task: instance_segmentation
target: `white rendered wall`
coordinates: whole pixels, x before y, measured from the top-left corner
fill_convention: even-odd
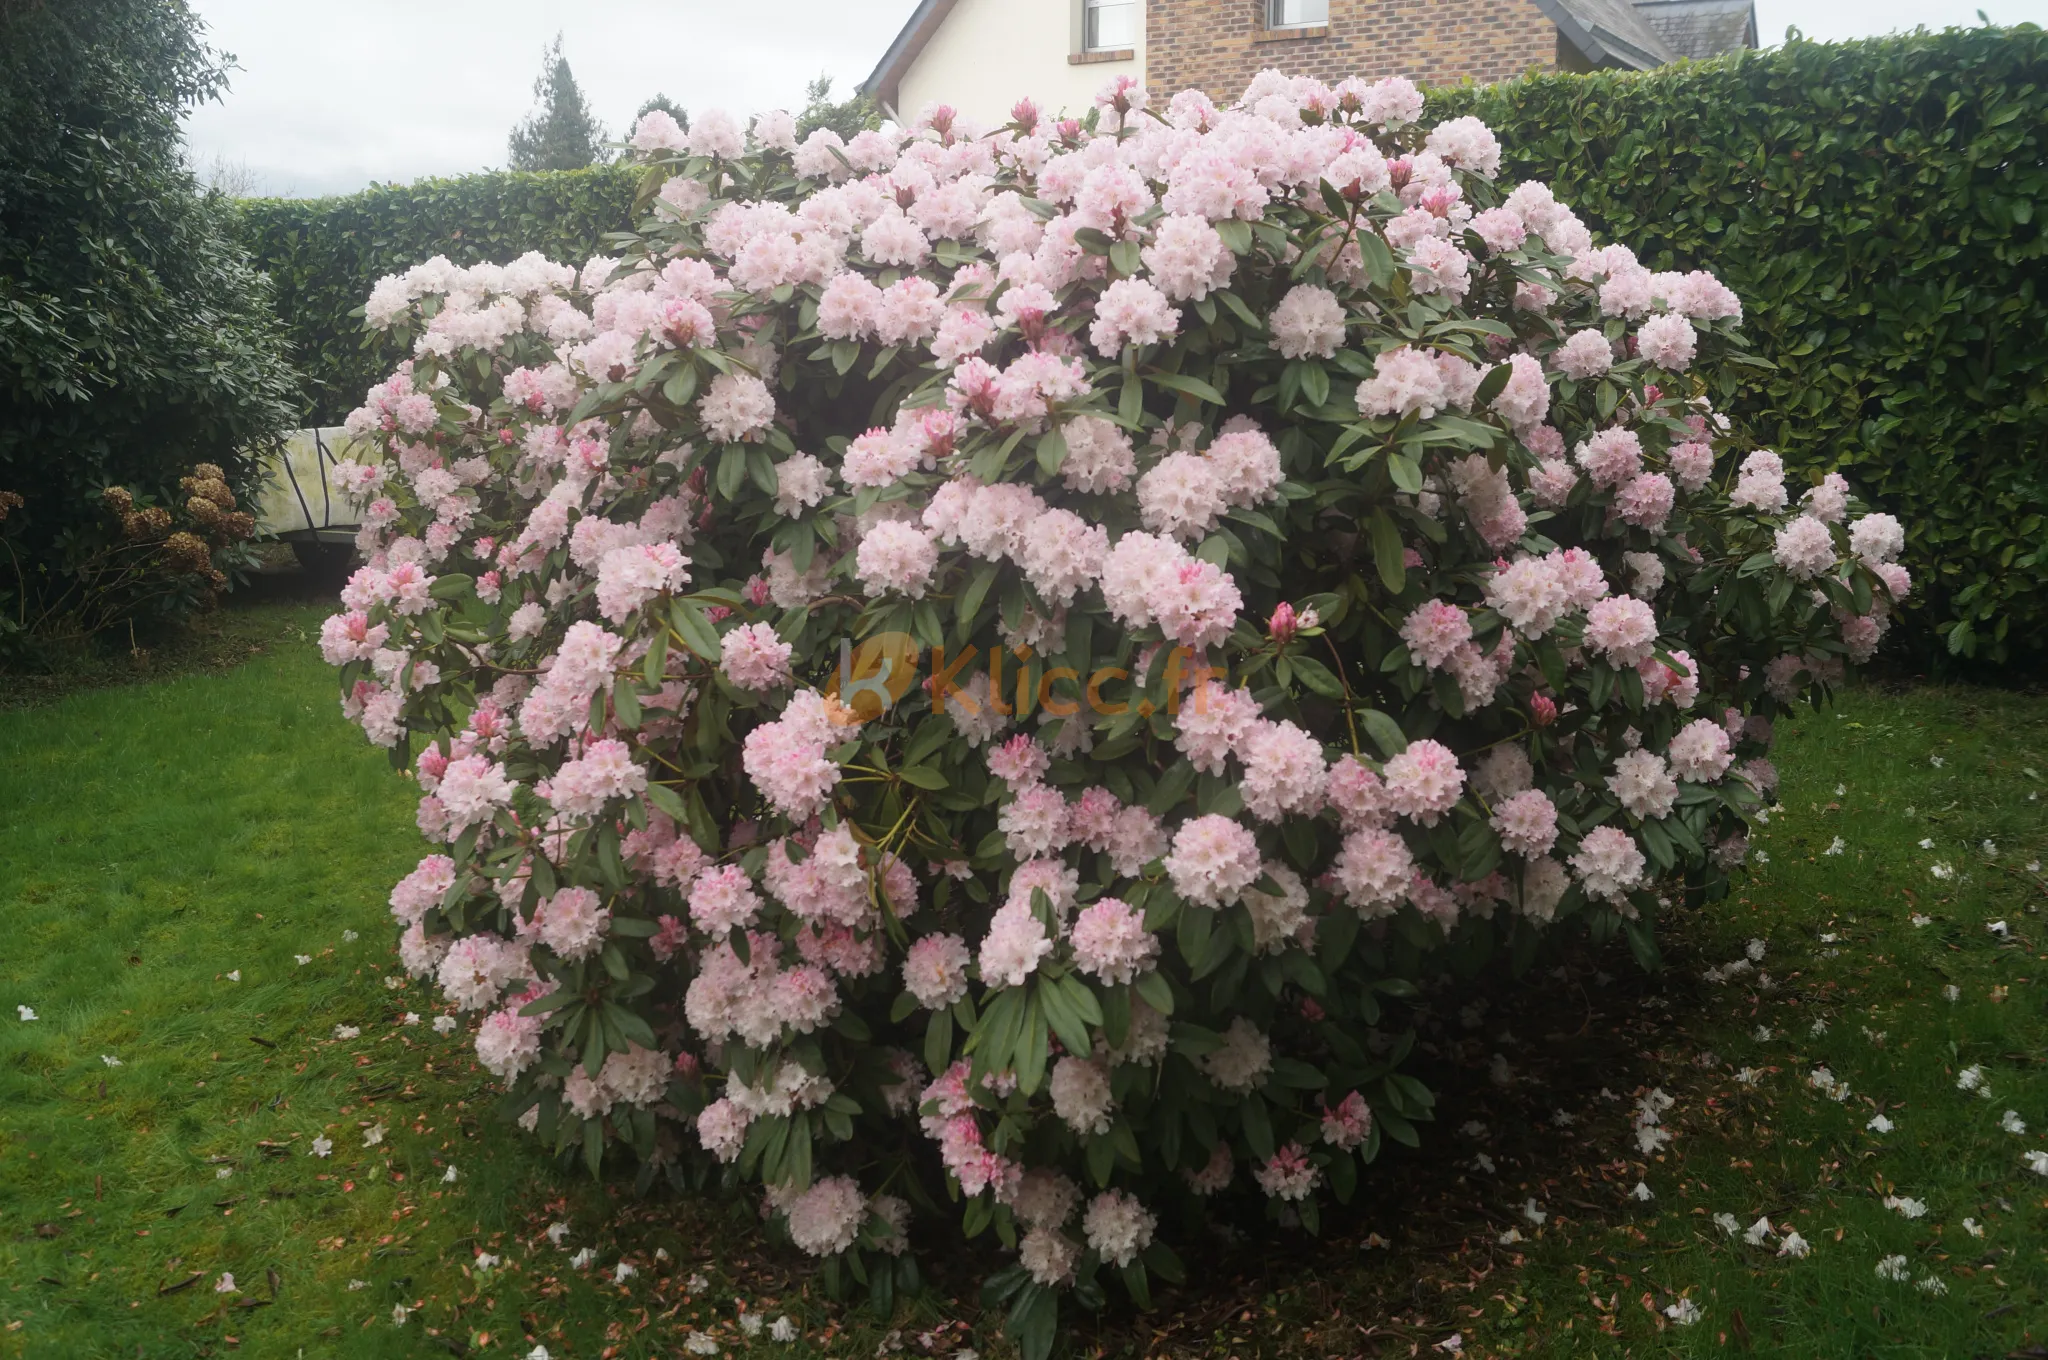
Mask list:
[[[1144,76],[1144,25],[1141,5],[1134,59],[1073,65],[1067,59],[1077,48],[1078,0],[959,0],[900,81],[896,108],[906,122],[929,103],[946,103],[991,127],[1008,121],[1010,108],[1019,98],[1029,94],[1048,115],[1063,110],[1078,115],[1087,110],[1097,89],[1118,75]]]

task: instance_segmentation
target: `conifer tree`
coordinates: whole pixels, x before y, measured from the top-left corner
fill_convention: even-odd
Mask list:
[[[593,115],[562,52],[562,39],[559,33],[544,54],[541,73],[534,85],[537,109],[511,132],[507,146],[510,168],[527,171],[576,169],[608,161],[603,129]]]

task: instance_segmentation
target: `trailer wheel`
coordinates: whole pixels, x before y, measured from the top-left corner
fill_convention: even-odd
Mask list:
[[[309,575],[322,580],[342,580],[347,576],[355,552],[354,545],[347,543],[331,543],[308,539],[293,539],[291,545],[297,560]]]

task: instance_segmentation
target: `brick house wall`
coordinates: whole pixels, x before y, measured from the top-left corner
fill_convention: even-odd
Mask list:
[[[1557,66],[1558,31],[1531,0],[1329,0],[1328,24],[1310,29],[1267,29],[1267,0],[1147,0],[1145,81],[1153,90],[1201,89],[1220,102],[1237,98],[1257,71],[1271,66],[1291,75],[1310,75],[1332,84],[1353,75],[1371,78],[1400,74],[1426,85],[1454,84],[1464,79],[1487,83]]]

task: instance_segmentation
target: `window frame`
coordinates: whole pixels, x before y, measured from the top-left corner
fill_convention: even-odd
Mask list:
[[[1328,0],[1321,0],[1323,11],[1321,17],[1301,19],[1289,22],[1281,18],[1282,7],[1289,0],[1265,0],[1266,27],[1269,31],[1282,32],[1326,27],[1328,23]],[[1294,0],[1295,3],[1313,3],[1313,0]]]
[[[1136,45],[1136,25],[1142,0],[1080,0],[1079,15],[1078,52],[1084,55],[1095,55],[1103,53],[1133,51]],[[1104,9],[1118,9],[1127,11],[1133,26],[1124,41],[1110,43],[1090,42],[1091,21]]]

